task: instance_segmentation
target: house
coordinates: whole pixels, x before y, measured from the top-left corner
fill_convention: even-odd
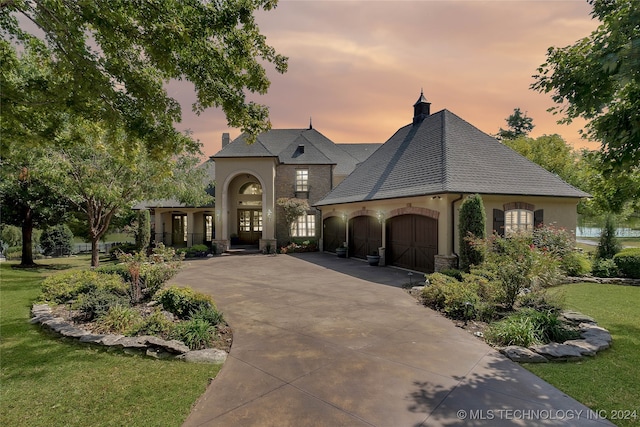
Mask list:
[[[381,144],[336,144],[310,125],[307,129],[275,129],[260,134],[252,144],[247,143],[247,135],[242,135],[230,142],[228,134],[223,134],[222,149],[202,165],[215,182],[215,205],[200,207],[185,206],[174,200],[151,201],[137,207],[151,209],[155,240],[176,247],[198,244],[215,244],[219,251],[227,250],[234,245],[254,245],[263,250],[268,249],[273,250],[288,243],[289,233],[281,207],[277,205],[277,198],[294,198],[307,199],[311,207],[293,226],[292,235],[296,238],[319,241],[321,237],[321,212],[312,206],[347,176]]]
[[[576,206],[580,199],[589,196],[514,151],[446,109],[432,114],[431,106],[422,93],[414,106],[412,122],[401,128],[347,177],[315,204],[322,213],[324,251],[334,251],[343,241],[348,243],[349,256],[359,258],[380,251],[386,264],[426,272],[431,272],[457,266],[458,236],[458,210],[465,196],[477,193],[481,195],[487,215],[487,233],[503,233],[518,229],[529,229],[544,222],[575,231],[577,220]]]

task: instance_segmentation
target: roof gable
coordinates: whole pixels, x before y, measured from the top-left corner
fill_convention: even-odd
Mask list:
[[[342,144],[336,144],[315,129],[272,129],[257,136],[256,141],[252,144],[247,144],[247,135],[243,134],[234,140],[212,157],[213,159],[228,158],[277,157],[280,164],[304,164],[308,165],[317,164],[335,165],[334,173],[341,175],[347,175],[355,169],[356,165],[369,155],[373,150],[373,144],[364,144],[361,150],[351,148],[346,150],[341,147]],[[300,146],[304,146],[304,150],[300,150]],[[351,152],[357,153],[356,157]]]

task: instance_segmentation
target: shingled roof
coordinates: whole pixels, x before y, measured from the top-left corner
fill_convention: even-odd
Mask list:
[[[211,158],[215,159],[226,158],[259,157],[277,157],[280,164],[299,164],[303,165],[324,164],[336,165],[335,173],[339,175],[346,175],[352,172],[358,164],[372,152],[377,144],[336,144],[315,129],[309,128],[305,129],[273,129],[258,135],[255,142],[251,144],[247,144],[247,135],[243,133]],[[354,149],[352,145],[363,145]]]
[[[516,152],[449,111],[444,110],[415,119],[414,123],[401,128],[316,205],[324,205],[448,193],[469,193],[580,198],[589,196]]]

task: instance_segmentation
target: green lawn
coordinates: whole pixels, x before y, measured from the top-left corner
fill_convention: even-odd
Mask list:
[[[76,268],[89,268],[89,256],[39,261],[50,265],[54,269],[18,270],[10,268],[16,263],[0,263],[0,401],[2,408],[0,412],[0,426],[104,426],[108,425],[147,426],[179,426],[186,418],[196,400],[204,391],[210,379],[218,373],[219,366],[155,360],[138,356],[131,356],[77,344],[70,340],[65,341],[42,331],[40,327],[28,323],[31,302],[39,295],[41,281],[46,274],[55,274],[55,269]]]
[[[636,418],[627,420],[610,420],[620,426],[640,426],[640,287],[580,283],[558,287],[557,291],[564,294],[568,308],[581,312],[595,318],[599,325],[609,330],[613,338],[613,343],[611,348],[581,362],[570,363],[526,364],[525,367],[540,377],[594,410],[602,410],[609,414],[614,414],[618,411],[636,411]]]

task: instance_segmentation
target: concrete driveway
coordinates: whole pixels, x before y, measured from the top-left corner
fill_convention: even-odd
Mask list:
[[[234,331],[234,342],[227,362],[195,406],[183,426],[392,426],[611,425],[584,406],[502,356],[484,343],[437,313],[420,305],[400,287],[410,281],[407,271],[386,267],[369,267],[365,262],[319,253],[294,255],[223,256],[190,263],[173,281],[212,295]],[[422,277],[416,272],[411,280]]]

